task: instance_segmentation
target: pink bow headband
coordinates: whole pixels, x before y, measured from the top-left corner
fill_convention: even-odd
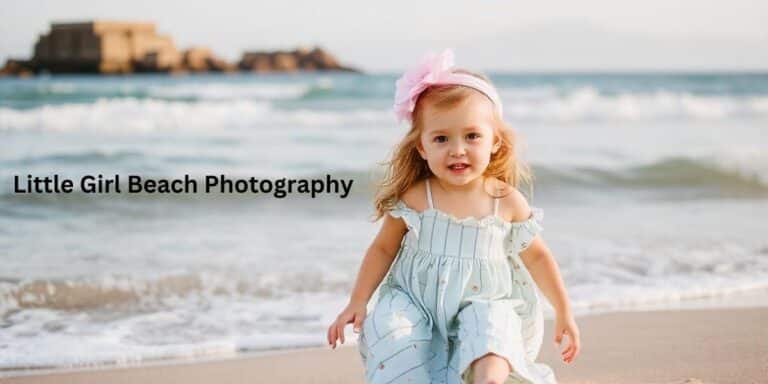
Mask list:
[[[452,49],[445,49],[440,54],[428,53],[418,65],[405,72],[396,82],[396,89],[394,101],[394,111],[399,123],[404,120],[412,122],[412,116],[416,102],[420,94],[431,86],[441,84],[460,85],[470,87],[479,91],[487,96],[494,104],[500,115],[502,115],[502,106],[500,98],[494,87],[484,80],[465,73],[454,73],[454,55]]]

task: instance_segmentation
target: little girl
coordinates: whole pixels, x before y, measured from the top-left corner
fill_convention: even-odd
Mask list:
[[[530,175],[515,157],[513,132],[503,123],[500,97],[486,77],[453,67],[453,52],[447,49],[440,54],[427,56],[421,65],[405,73],[396,83],[395,112],[400,120],[408,120],[412,126],[395,151],[375,202],[378,218],[385,217],[382,227],[366,254],[348,304],[328,329],[328,342],[334,349],[338,338],[343,344],[345,324],[354,323],[354,331],[359,333],[359,351],[365,366],[368,383],[556,383],[551,367],[535,362],[543,339],[543,316],[534,281],[556,310],[554,338],[558,346],[566,333],[570,344],[562,353],[563,361],[570,364],[579,352],[579,334],[557,265],[540,235],[543,210],[530,206],[516,187],[522,179],[530,180]],[[367,302],[383,279],[375,308],[367,315]]]

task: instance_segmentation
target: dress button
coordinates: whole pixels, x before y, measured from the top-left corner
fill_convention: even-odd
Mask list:
[[[474,285],[472,288],[473,291],[477,292],[479,288],[478,287],[477,285]]]
[[[443,279],[441,279],[440,282],[440,284],[445,284],[446,281]]]
[[[379,366],[379,369],[383,369],[384,368],[384,364],[382,362]]]

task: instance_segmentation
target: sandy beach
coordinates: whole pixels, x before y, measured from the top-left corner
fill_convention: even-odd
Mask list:
[[[768,307],[754,308],[702,309],[599,314],[578,318],[582,334],[583,350],[573,365],[562,364],[552,341],[551,321],[547,321],[545,337],[540,359],[554,368],[560,382],[568,384],[647,383],[730,383],[747,384],[768,383]],[[232,359],[200,362],[179,362],[154,364],[138,367],[86,369],[4,376],[0,381],[7,384],[48,383],[140,383],[144,384],[159,383],[364,383],[363,369],[354,344],[335,349],[318,348],[278,352]]]

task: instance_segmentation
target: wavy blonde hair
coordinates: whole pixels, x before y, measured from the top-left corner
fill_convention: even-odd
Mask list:
[[[373,221],[380,219],[387,211],[392,209],[403,193],[419,181],[433,175],[426,161],[420,157],[417,147],[423,130],[423,105],[428,104],[438,109],[446,109],[456,106],[478,91],[465,86],[444,84],[430,87],[421,93],[415,105],[411,128],[395,148],[389,161],[380,164],[386,166],[386,171],[383,179],[378,185],[374,204],[375,210]],[[515,150],[516,134],[494,108],[494,136],[501,144],[496,153],[492,154],[488,166],[482,174],[487,177],[495,177],[506,184],[504,196],[510,193],[509,186],[516,188],[523,182],[529,185],[532,197],[533,189],[533,176],[529,166],[518,159]],[[463,69],[456,69],[452,72],[469,74],[491,83],[486,76]]]

